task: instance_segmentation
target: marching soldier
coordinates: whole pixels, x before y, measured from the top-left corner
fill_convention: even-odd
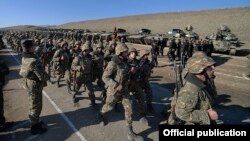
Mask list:
[[[92,57],[90,54],[90,49],[91,49],[87,44],[83,44],[81,48],[82,49],[82,53],[73,60],[71,68],[72,70],[77,72],[76,83],[76,92],[73,97],[74,103],[77,103],[76,95],[80,89],[83,83],[86,87],[86,92],[87,92],[91,101],[91,105],[94,106],[96,105],[95,101],[95,97],[93,87],[92,81],[93,77],[93,64]]]
[[[94,79],[93,80],[97,79],[97,84],[102,90],[103,101],[105,102],[106,100],[106,93],[105,84],[102,79],[103,72],[104,66],[104,58],[103,45],[100,41],[98,45],[97,43],[96,49],[93,53],[93,70],[95,70],[94,73],[94,77],[93,75]]]
[[[121,43],[119,44],[118,44],[115,50],[116,55],[113,56],[111,60],[108,64],[105,70],[102,78],[105,83],[105,85],[107,88],[107,97],[106,102],[103,106],[99,114],[98,115],[98,119],[100,120],[101,124],[105,124],[104,121],[104,114],[113,109],[116,103],[121,100],[125,111],[125,117],[127,128],[127,136],[129,140],[136,140],[140,139],[143,140],[141,136],[135,134],[132,128],[132,109],[130,97],[128,90],[128,79],[129,68],[127,64],[127,62],[128,48],[126,44],[122,43]]]
[[[57,87],[60,87],[60,83],[59,85],[60,79],[65,75],[65,71],[68,78],[69,76],[69,53],[70,55],[68,48],[67,50],[68,44],[68,43],[64,41],[61,44],[61,48],[58,49],[55,53],[53,57],[53,66],[55,73],[56,71],[57,77]],[[67,86],[69,86],[68,82],[66,80]]]
[[[29,99],[30,111],[29,116],[31,123],[31,134],[41,134],[47,131],[46,125],[41,121],[39,121],[42,108],[42,95],[43,85],[49,78],[49,76],[45,71],[42,66],[41,62],[34,53],[34,47],[33,40],[23,40],[22,43],[23,52],[22,57],[22,63],[20,71],[20,75],[25,78],[25,85],[29,95]]]

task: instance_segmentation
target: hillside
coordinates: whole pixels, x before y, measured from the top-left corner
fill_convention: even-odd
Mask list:
[[[250,42],[250,37],[250,7],[243,8],[223,9],[200,11],[184,12],[164,13],[143,15],[131,16],[113,18],[96,20],[77,22],[68,23],[58,26],[58,28],[64,28],[85,29],[89,29],[95,31],[102,31],[100,30],[112,31],[115,26],[126,29],[128,32],[133,33],[137,30],[141,28],[147,28],[151,29],[153,33],[165,33],[173,28],[179,28],[184,29],[188,25],[193,25],[195,31],[203,37],[216,31],[219,26],[224,24],[229,26],[234,33],[244,42]]]

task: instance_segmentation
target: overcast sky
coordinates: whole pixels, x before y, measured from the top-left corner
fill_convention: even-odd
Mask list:
[[[19,25],[58,25],[71,22],[90,20],[107,18],[124,16],[167,12],[192,11],[214,9],[227,8],[250,7],[250,0],[0,0],[0,27],[3,27]]]

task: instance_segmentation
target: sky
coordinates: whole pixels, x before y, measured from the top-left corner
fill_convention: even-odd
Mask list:
[[[4,27],[20,25],[58,25],[70,22],[84,21],[89,20],[101,19],[108,18],[135,15],[158,13],[170,12],[191,11],[227,8],[250,7],[250,0],[0,0],[0,28]]]

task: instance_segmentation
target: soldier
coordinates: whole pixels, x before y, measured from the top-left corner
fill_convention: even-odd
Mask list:
[[[81,48],[82,49],[82,53],[73,60],[71,68],[72,70],[77,72],[76,85],[76,92],[73,97],[74,103],[77,103],[77,101],[75,97],[78,92],[83,84],[85,84],[86,88],[87,88],[86,91],[88,94],[91,101],[91,105],[94,106],[96,105],[95,101],[95,97],[93,87],[92,81],[93,77],[93,64],[92,57],[90,54],[90,49],[91,49],[87,44],[83,44]]]
[[[115,40],[113,40],[109,42],[109,45],[105,52],[104,57],[104,58],[108,63],[110,61],[113,55],[115,55],[115,49],[117,44]]]
[[[142,89],[140,83],[139,84],[141,78],[140,77],[140,64],[139,60],[136,59],[137,54],[137,50],[134,48],[129,48],[129,50],[128,61],[127,61],[129,68],[130,71],[129,76],[129,81],[128,88],[130,93],[131,91],[137,100],[139,105],[139,113],[141,114],[142,118],[140,120],[142,123],[147,125],[148,123],[148,121],[146,117],[145,104],[144,98],[144,94]]]
[[[178,96],[175,108],[175,113],[178,118],[184,122],[184,124],[198,125],[211,124],[215,122],[218,118],[218,116],[217,112],[213,110],[212,105],[212,101],[211,95],[213,95],[212,92],[209,87],[206,83],[207,80],[213,78],[214,74],[215,63],[213,59],[209,57],[205,57],[202,55],[196,55],[188,60],[187,65],[188,74],[186,76],[186,84],[181,89],[178,95]]]
[[[96,49],[93,53],[93,70],[95,70],[94,73],[94,77],[93,75],[94,79],[93,80],[97,79],[97,84],[102,90],[103,101],[105,102],[106,100],[106,94],[105,85],[102,79],[103,72],[104,66],[104,58],[103,45],[100,41],[98,45],[97,43]]]
[[[154,111],[152,105],[152,89],[149,83],[149,79],[151,71],[153,67],[153,66],[149,60],[148,57],[150,53],[148,50],[141,50],[140,53],[140,60],[139,58],[140,64],[139,62],[140,70],[140,83],[141,87],[144,91],[146,94],[146,99],[147,109],[149,112],[153,112]]]
[[[23,40],[22,43],[23,52],[22,57],[22,63],[20,71],[19,75],[20,74],[25,80],[25,85],[28,92],[29,96],[30,111],[29,116],[31,123],[31,134],[41,134],[47,131],[47,129],[42,121],[39,121],[42,108],[42,98],[43,82],[46,82],[49,78],[49,76],[45,71],[42,66],[41,62],[34,53],[34,47],[33,40]]]
[[[130,97],[128,90],[128,76],[129,68],[127,64],[127,61],[128,49],[127,45],[123,43],[119,43],[116,48],[115,51],[116,55],[113,56],[111,60],[108,64],[105,70],[102,78],[105,83],[105,85],[107,88],[107,97],[106,102],[103,106],[99,114],[98,115],[98,119],[100,120],[101,124],[105,124],[104,121],[104,114],[113,109],[116,103],[121,100],[125,111],[125,117],[127,128],[127,136],[129,140],[135,139],[136,140],[142,138],[142,137],[135,134],[132,128],[132,109]]]
[[[170,61],[174,61],[175,59],[175,53],[177,46],[177,45],[174,38],[170,40],[169,46],[169,50],[167,54],[168,57]]]
[[[67,47],[68,47],[68,43],[64,41],[61,44],[61,48],[58,49],[55,53],[53,57],[53,67],[55,72],[56,70],[57,74],[57,87],[60,87],[60,83],[59,85],[60,79],[65,75],[65,71],[68,78],[69,76],[69,59],[70,53]],[[70,85],[68,81],[66,81],[67,85],[67,87],[70,87]],[[67,78],[66,80],[68,80]]]
[[[6,130],[4,129],[8,129],[12,127],[14,122],[6,122],[6,120],[4,116],[4,103],[3,88],[5,84],[5,75],[9,74],[9,69],[8,67],[2,58],[0,58],[0,132]]]
[[[151,48],[152,46],[151,50],[152,62],[155,67],[158,67],[158,63],[157,56],[159,55],[159,51],[158,40],[157,42],[154,38],[152,39]]]

